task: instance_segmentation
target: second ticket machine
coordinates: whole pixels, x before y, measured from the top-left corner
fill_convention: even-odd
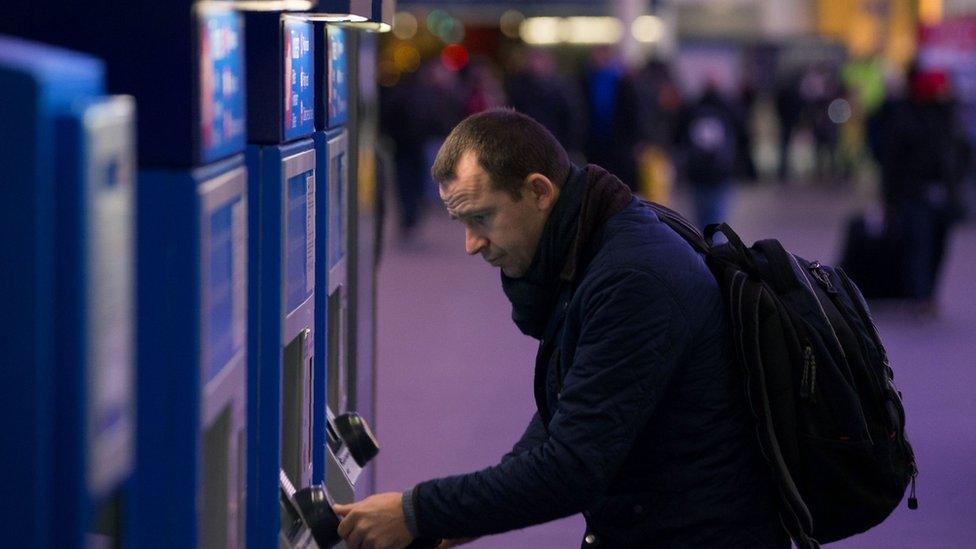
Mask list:
[[[92,543],[124,544],[130,500],[123,489],[135,466],[135,417],[133,331],[133,252],[134,106],[130,97],[102,97],[104,65],[92,57],[21,40],[0,36],[0,174],[0,227],[6,236],[0,250],[3,292],[0,329],[13,343],[4,350],[4,382],[0,386],[0,446],[6,459],[0,479],[5,495],[0,502],[6,544],[18,547],[85,547]]]
[[[327,446],[324,481],[329,492],[336,500],[347,502],[355,498],[354,487],[364,465],[375,455],[375,450],[367,449],[360,455],[354,445],[351,449],[339,434],[343,423],[356,416],[348,415],[350,383],[350,321],[347,249],[350,202],[348,123],[349,119],[349,74],[346,47],[346,31],[338,25],[316,24],[316,38],[323,47],[317,54],[318,66],[325,74],[317,80],[319,99],[314,138],[317,162],[327,191],[322,198],[319,214],[321,235],[327,244],[319,251],[318,264],[322,267],[317,287],[322,289],[318,294],[317,324],[320,332],[327,335],[320,344],[318,358],[326,378],[325,404],[324,411],[328,419],[325,441]]]
[[[298,544],[288,529],[286,486],[307,487],[313,482],[314,463],[322,459],[313,412],[322,375],[315,371],[315,284],[317,171],[312,139],[315,111],[312,24],[281,12],[250,12],[246,14],[247,35],[248,133],[247,163],[249,167],[250,221],[252,230],[250,296],[255,306],[250,310],[250,426],[248,534],[250,547],[265,548]]]
[[[11,11],[17,32],[95,55],[105,61],[109,92],[135,96],[138,122],[137,229],[137,454],[133,493],[135,519],[130,534],[136,547],[243,547],[244,521],[246,426],[247,197],[244,158],[245,137],[242,20],[225,2],[194,3],[190,0],[110,2],[62,2],[58,0],[33,0],[28,7]]]

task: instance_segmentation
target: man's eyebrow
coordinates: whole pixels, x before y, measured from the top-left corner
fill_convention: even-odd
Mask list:
[[[451,219],[456,220],[461,220],[479,215],[484,215],[490,213],[492,210],[492,208],[480,208],[467,211],[449,211]]]

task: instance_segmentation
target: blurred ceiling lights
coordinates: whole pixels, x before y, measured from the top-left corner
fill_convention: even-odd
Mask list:
[[[520,35],[526,43],[536,45],[552,45],[560,43],[562,34],[561,27],[562,19],[554,17],[534,17],[524,20],[520,26]]]
[[[514,10],[508,10],[503,13],[500,18],[499,23],[500,30],[506,37],[515,39],[519,37],[519,29],[525,17],[521,12]]]
[[[631,28],[632,35],[638,42],[647,43],[654,43],[663,39],[665,35],[666,31],[664,23],[659,16],[648,15],[644,15],[636,18],[633,22]]]
[[[408,12],[399,12],[395,14],[393,26],[393,34],[398,38],[402,40],[410,40],[416,35],[418,28],[418,22],[415,16]]]
[[[527,44],[540,45],[572,44],[585,45],[616,44],[623,38],[624,27],[620,19],[613,17],[532,17],[523,20],[519,28],[519,35]],[[635,19],[631,27],[631,33],[638,42],[649,43],[659,42],[664,36],[666,31],[663,21],[656,16],[644,15]]]
[[[312,0],[236,0],[231,3],[226,3],[217,1],[203,2],[203,4],[228,6],[241,11],[304,11],[312,8],[316,3]]]

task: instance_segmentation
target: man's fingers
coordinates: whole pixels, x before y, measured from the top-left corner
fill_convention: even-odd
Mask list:
[[[332,507],[335,512],[340,515],[344,516],[348,514],[353,508],[353,504],[334,504]]]
[[[337,530],[338,535],[344,539],[345,539],[353,532],[355,524],[355,518],[350,516],[347,513],[346,517],[341,520]]]
[[[361,529],[359,530],[353,529],[349,534],[349,538],[345,538],[346,544],[347,549],[363,549],[363,538],[365,534]]]

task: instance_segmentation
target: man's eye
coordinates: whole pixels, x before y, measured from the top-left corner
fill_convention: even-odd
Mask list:
[[[487,217],[486,215],[480,214],[472,217],[472,219],[475,223],[482,224],[486,221]]]

